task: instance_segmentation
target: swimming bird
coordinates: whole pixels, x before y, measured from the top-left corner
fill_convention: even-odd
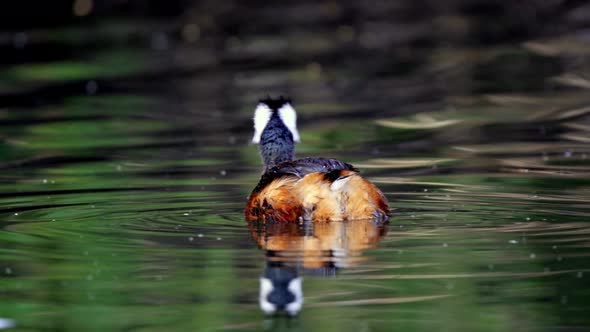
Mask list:
[[[389,215],[389,209],[387,199],[375,185],[361,176],[356,168],[349,164],[335,159],[310,157],[294,160],[295,143],[300,141],[296,123],[297,115],[290,99],[281,97],[276,99],[268,98],[260,100],[256,107],[254,117],[254,134],[252,142],[259,144],[260,155],[264,164],[264,172],[258,184],[251,193],[244,213],[247,221],[264,221],[287,222],[310,221],[334,221],[360,219],[372,219],[378,221],[386,221]]]

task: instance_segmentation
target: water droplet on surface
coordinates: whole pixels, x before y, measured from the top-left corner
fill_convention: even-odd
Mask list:
[[[203,236],[203,234],[199,233],[197,236],[197,237],[202,238]]]
[[[227,171],[226,170],[222,170],[219,172],[221,176],[226,176],[227,175]]]
[[[509,240],[509,243],[512,244],[516,244],[519,242],[516,240]]]
[[[579,271],[578,273],[577,271],[576,277],[578,278],[582,278],[583,276],[583,271]]]
[[[529,257],[531,258],[529,259],[535,259],[536,258],[536,254],[532,253],[531,253]]]
[[[5,270],[5,274],[9,275],[12,274],[12,269],[10,267],[6,267]]]
[[[189,237],[188,240],[192,242],[193,240],[194,242],[194,237]]]

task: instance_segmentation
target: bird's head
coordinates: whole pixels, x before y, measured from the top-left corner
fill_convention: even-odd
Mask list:
[[[253,137],[252,142],[257,144],[261,143],[261,139],[265,131],[274,130],[274,131],[287,130],[292,136],[292,140],[299,143],[300,139],[296,124],[297,116],[290,99],[282,97],[275,99],[271,98],[261,99],[257,105],[254,117],[254,128],[255,132]]]

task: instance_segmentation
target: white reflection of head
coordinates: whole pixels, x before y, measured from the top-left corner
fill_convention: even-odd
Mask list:
[[[286,289],[294,296],[294,301],[290,302],[285,305],[285,310],[289,315],[294,316],[298,314],[302,307],[303,302],[302,281],[302,277],[291,279]],[[271,280],[267,278],[261,277],[260,282],[259,305],[263,312],[268,315],[275,313],[277,309],[276,305],[268,301],[268,296],[275,288]]]

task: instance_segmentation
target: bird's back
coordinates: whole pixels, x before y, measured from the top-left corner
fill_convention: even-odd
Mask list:
[[[270,220],[282,222],[293,222],[302,220],[325,221],[364,219],[386,220],[389,213],[386,197],[372,183],[362,177],[352,165],[334,159],[322,158],[305,158],[282,163],[266,171],[250,196],[245,212],[246,219],[251,221],[256,220]]]

